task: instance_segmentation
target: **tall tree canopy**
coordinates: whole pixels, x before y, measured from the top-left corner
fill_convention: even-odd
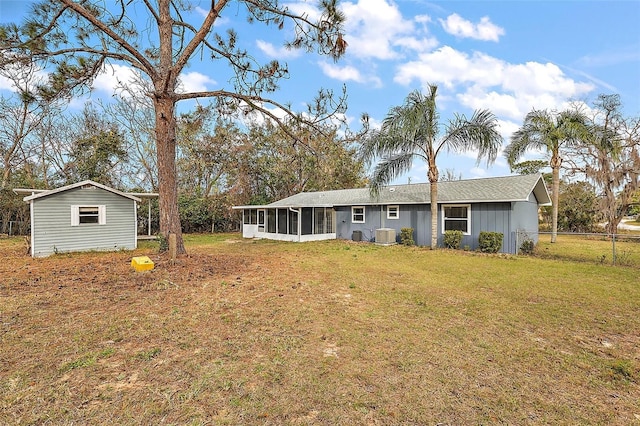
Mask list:
[[[87,103],[81,113],[70,120],[68,136],[70,149],[63,173],[66,181],[65,185],[88,179],[123,190],[121,183],[116,175],[122,175],[114,172],[119,164],[127,160],[127,152],[124,147],[124,136],[116,125],[104,119],[94,107]]]
[[[347,46],[342,33],[343,14],[338,10],[337,0],[321,0],[317,20],[305,13],[296,13],[276,0],[213,0],[203,15],[194,14],[188,1],[163,0],[138,2],[121,0],[111,2],[70,0],[46,0],[35,5],[23,24],[0,25],[0,67],[34,61],[50,72],[48,84],[39,88],[39,95],[46,98],[69,97],[86,90],[106,65],[120,63],[131,67],[139,73],[141,88],[153,102],[160,202],[160,232],[166,236],[171,232],[177,235],[179,253],[184,251],[178,208],[176,161],[176,105],[179,101],[200,98],[213,98],[219,112],[258,111],[277,122],[279,118],[272,109],[279,109],[295,119],[303,118],[285,105],[270,98],[278,89],[279,80],[289,77],[287,65],[276,61],[261,64],[238,43],[240,35],[231,28],[223,35],[214,30],[214,24],[222,18],[233,19],[243,16],[252,24],[262,24],[279,29],[293,28],[291,39],[286,42],[287,47],[304,49],[339,58]],[[186,92],[180,86],[180,75],[193,59],[209,60],[217,81],[229,82],[215,90]],[[314,124],[344,109],[344,97],[334,101],[331,93],[322,90],[304,113],[305,120]]]
[[[560,170],[562,163],[562,149],[577,144],[588,137],[588,132],[585,116],[577,110],[568,110],[560,112],[553,112],[533,109],[525,118],[522,126],[511,136],[511,140],[504,150],[504,154],[513,170],[521,157],[529,150],[545,150],[550,157],[549,164],[552,170],[552,228],[551,243],[556,242],[558,226],[558,208],[560,177]]]
[[[431,249],[437,248],[437,185],[439,174],[436,162],[437,156],[446,149],[458,152],[474,149],[478,151],[478,163],[485,157],[488,163],[494,162],[503,139],[497,129],[498,125],[496,117],[489,110],[476,110],[471,118],[467,119],[464,115],[457,115],[444,126],[444,133],[440,136],[441,127],[436,102],[437,86],[429,85],[427,95],[417,91],[410,92],[403,105],[391,108],[379,131],[373,132],[371,137],[363,144],[362,151],[363,158],[369,161],[379,158],[381,159],[375,168],[370,185],[374,194],[396,177],[409,170],[415,157],[424,160],[428,167],[428,179],[430,183],[431,223]]]
[[[590,137],[571,152],[570,172],[583,174],[596,188],[599,192],[600,211],[604,220],[607,224],[607,232],[613,234],[617,232],[617,227],[633,202],[633,195],[640,187],[640,117],[627,118],[623,116],[621,103],[619,95],[608,95],[600,94],[594,103],[593,113],[589,118]]]
[[[246,203],[266,204],[302,191],[317,191],[358,187],[365,185],[365,176],[363,163],[357,159],[357,152],[350,138],[339,135],[335,126],[324,125],[321,132],[311,132],[308,128],[292,125],[288,128],[296,134],[296,138],[300,143],[292,144],[287,141],[287,135],[279,128],[272,125],[259,125],[254,123],[246,134],[238,156],[237,168],[233,174],[234,192],[252,195],[250,199],[245,199]]]
[[[0,94],[0,177],[0,189],[8,188],[16,168],[29,164],[29,158],[34,155],[35,146],[34,135],[41,126],[43,121],[50,114],[55,114],[56,105],[45,102],[41,102],[33,95],[32,90],[39,81],[40,77],[37,72],[37,68],[30,63],[25,66],[12,66],[0,67],[0,75],[8,80],[12,85],[15,91],[15,96],[6,98]]]

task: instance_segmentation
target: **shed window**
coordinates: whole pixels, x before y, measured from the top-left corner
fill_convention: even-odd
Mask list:
[[[106,224],[106,205],[86,206],[71,205],[71,226],[80,226],[94,224],[102,225]]]
[[[442,205],[443,219],[443,232],[451,230],[458,230],[462,231],[464,235],[471,235],[471,205]]]
[[[365,207],[352,207],[352,223],[365,223]]]
[[[392,206],[388,206],[387,209],[387,219],[399,219],[399,207],[398,205],[394,205]]]

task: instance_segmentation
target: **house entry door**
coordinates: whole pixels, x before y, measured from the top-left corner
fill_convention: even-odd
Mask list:
[[[259,209],[258,212],[258,232],[265,232],[265,210],[263,209]]]

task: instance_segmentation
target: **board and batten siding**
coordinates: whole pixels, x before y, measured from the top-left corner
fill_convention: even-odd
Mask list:
[[[136,215],[136,201],[97,187],[83,188],[79,187],[44,197],[31,200],[32,218],[32,255],[38,257],[46,256],[56,253],[74,251],[105,250],[135,249],[137,244]],[[106,206],[106,223],[102,225],[96,224],[81,224],[77,226],[72,226],[72,205],[89,206]]]
[[[346,239],[351,239],[354,230],[361,231],[364,241],[375,241],[375,230],[379,228],[395,228],[398,243],[400,234],[402,228],[414,228],[414,242],[420,246],[429,246],[431,242],[431,213],[429,204],[401,205],[399,207],[399,219],[387,219],[387,210],[388,206],[370,205],[365,206],[365,223],[351,223],[351,207],[337,207],[337,238]],[[494,203],[471,203],[471,234],[463,236],[461,247],[467,246],[472,250],[476,250],[479,246],[479,235],[481,231],[499,232],[503,234],[503,241],[502,252],[511,252],[514,233],[512,227],[512,207],[510,202],[498,202]],[[442,220],[442,204],[438,205],[438,245],[443,247]],[[537,205],[535,201],[525,206],[518,205],[518,212],[522,214],[523,210],[537,212]],[[451,205],[470,205],[466,203],[451,203]]]
[[[401,228],[414,228],[414,240],[417,245],[430,245],[430,219],[431,215],[428,205],[416,204],[418,205],[399,205],[398,215],[398,219],[391,219],[387,218],[387,212],[388,206],[372,205],[365,206],[365,223],[352,223],[352,213],[351,206],[345,206],[335,207],[337,224],[336,229],[336,236],[340,239],[352,239],[354,230],[362,232],[362,237],[364,241],[375,241],[375,230],[381,228],[391,228],[395,229],[397,242],[399,243]]]

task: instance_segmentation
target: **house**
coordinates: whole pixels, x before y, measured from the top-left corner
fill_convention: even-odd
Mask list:
[[[135,249],[137,245],[137,205],[141,200],[138,194],[124,193],[104,185],[88,180],[52,190],[41,190],[19,189],[13,190],[19,194],[31,193],[23,199],[30,204],[30,217],[31,223],[30,246],[31,256],[42,257],[56,253],[76,251]],[[142,194],[149,196],[157,196],[157,194]]]
[[[290,241],[306,241],[332,239],[349,239],[371,241],[382,239],[384,243],[395,242],[399,236],[401,228],[413,228],[416,245],[430,246],[431,238],[430,189],[428,182],[419,184],[394,185],[383,188],[377,197],[373,197],[367,188],[300,193],[267,205],[233,207],[243,212],[242,235],[246,238],[263,238]],[[550,197],[541,175],[523,175],[442,182],[438,182],[438,244],[442,245],[444,231],[449,230],[460,230],[464,233],[462,244],[473,250],[478,247],[478,238],[481,231],[499,232],[504,235],[502,252],[513,253],[517,251],[518,240],[525,232],[537,243],[538,227],[538,210],[540,206],[550,205]]]

